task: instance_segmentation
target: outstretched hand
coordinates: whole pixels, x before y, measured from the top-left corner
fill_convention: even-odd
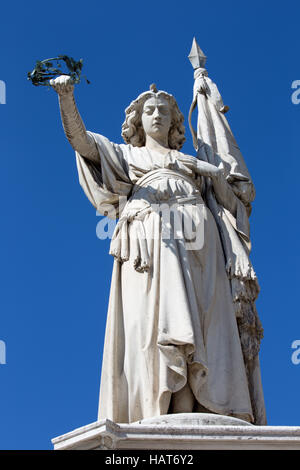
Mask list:
[[[74,89],[74,85],[72,80],[70,76],[66,75],[62,75],[52,80],[49,82],[52,87],[60,96],[70,94],[72,94]]]

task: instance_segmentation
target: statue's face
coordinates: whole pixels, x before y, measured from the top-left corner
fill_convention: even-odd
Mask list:
[[[143,108],[142,117],[142,123],[145,134],[150,136],[156,140],[164,140],[168,136],[171,123],[171,112],[168,101],[162,97],[152,97],[145,101]]]

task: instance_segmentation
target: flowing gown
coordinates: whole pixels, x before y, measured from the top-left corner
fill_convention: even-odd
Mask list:
[[[189,384],[198,403],[214,413],[234,416],[254,422],[247,377],[229,281],[226,273],[224,255],[217,225],[202,197],[203,177],[195,174],[178,160],[179,152],[171,149],[166,156],[139,146],[112,143],[100,134],[89,133],[96,142],[99,153],[99,165],[95,164],[76,154],[80,183],[90,201],[100,213],[119,219],[111,243],[110,253],[115,257],[112,277],[103,356],[98,419],[107,418],[119,423],[127,423],[168,413],[171,395]],[[172,206],[172,216],[166,220],[161,209]],[[183,221],[183,231],[178,233],[176,220]],[[195,244],[195,233],[200,235]]]

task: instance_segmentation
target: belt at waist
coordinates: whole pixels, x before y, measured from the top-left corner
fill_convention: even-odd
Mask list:
[[[129,205],[125,207],[121,217],[115,229],[110,246],[110,254],[114,256],[119,262],[125,262],[129,260],[129,238],[128,225],[131,220],[135,219],[137,223],[136,228],[136,236],[134,238],[135,247],[134,268],[138,271],[147,271],[150,266],[150,258],[146,236],[143,223],[144,216],[153,209],[150,203],[145,201],[145,206],[139,209],[130,208],[130,200]],[[166,177],[167,176],[188,182],[198,193],[173,197],[168,199],[168,204],[173,203],[181,205],[186,203],[188,204],[203,203],[200,191],[196,184],[196,181],[188,176],[173,170],[163,168],[148,172],[139,179],[133,187],[132,196],[140,189],[145,187],[152,182]]]
[[[185,181],[192,185],[195,189],[199,191],[199,187],[197,185],[195,180],[187,175],[184,174],[177,171],[164,168],[153,170],[147,173],[140,178],[135,184],[133,188],[132,194],[136,193],[140,188],[145,187],[150,183],[156,180],[162,179],[166,176],[174,177],[176,179]]]

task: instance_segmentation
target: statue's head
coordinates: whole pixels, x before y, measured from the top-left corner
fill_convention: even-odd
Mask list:
[[[169,148],[179,150],[182,146],[185,140],[184,134],[185,130],[183,123],[184,118],[178,107],[176,100],[173,96],[164,91],[158,91],[154,85],[151,85],[150,90],[139,95],[130,105],[125,111],[126,117],[122,127],[122,136],[125,142],[134,146],[141,147],[145,145],[146,135],[149,135],[154,138],[167,136],[168,144]]]

